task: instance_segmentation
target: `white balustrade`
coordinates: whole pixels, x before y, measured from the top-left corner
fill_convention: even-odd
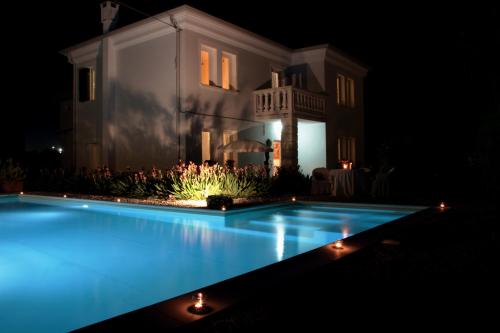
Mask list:
[[[325,96],[290,86],[286,86],[282,87],[265,89],[254,91],[254,97],[255,113],[257,117],[279,116],[283,113],[298,112],[316,117],[319,116],[324,116],[326,107],[326,100]]]

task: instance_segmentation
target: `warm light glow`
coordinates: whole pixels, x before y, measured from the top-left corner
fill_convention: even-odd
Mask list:
[[[296,197],[294,197],[296,196],[292,197],[292,201],[295,202],[296,202]]]
[[[349,230],[347,228],[343,228],[345,229],[342,229],[342,237],[345,238],[349,237]]]
[[[21,191],[20,194],[21,195],[23,195],[25,193]]]
[[[117,202],[121,202],[121,199],[119,198],[118,197]]]
[[[222,88],[227,90],[230,89],[230,58],[226,56],[222,56]]]
[[[209,52],[205,50],[201,50],[200,59],[200,69],[201,73],[200,77],[200,81],[202,84],[209,85]]]
[[[341,240],[337,240],[334,245],[335,248],[337,249],[341,249],[343,248],[343,244]]]
[[[345,169],[352,169],[352,162],[346,161],[342,161],[341,164],[342,164],[342,168]]]
[[[65,194],[62,196],[65,198],[67,198],[67,195]]]
[[[197,296],[197,300],[194,306],[196,310],[201,311],[203,309],[204,305],[203,295],[202,293],[198,293]]]
[[[226,211],[226,206],[224,205],[222,205],[221,209],[222,211]]]
[[[441,202],[439,206],[442,210],[443,209],[446,208],[446,204],[443,202]]]

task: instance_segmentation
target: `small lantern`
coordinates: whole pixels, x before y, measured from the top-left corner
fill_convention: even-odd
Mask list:
[[[20,195],[24,195],[24,192],[22,191],[21,190]]]
[[[443,209],[446,208],[446,204],[443,202],[441,202],[439,206],[442,210]]]
[[[292,198],[292,202],[296,202],[296,198],[294,195]]]
[[[195,297],[193,297],[193,300],[195,300],[195,303],[188,308],[188,311],[192,313],[201,315],[202,314],[206,314],[212,311],[212,308],[207,305],[205,301],[205,297],[202,292],[198,293],[197,293]]]
[[[67,198],[67,195],[65,194],[62,196],[65,198]]]
[[[343,248],[343,244],[341,240],[337,240],[334,244],[334,248],[337,249],[341,249]]]
[[[121,199],[119,198],[116,200],[119,204],[121,201]]]
[[[222,211],[226,211],[227,209],[225,205],[222,205],[221,208]]]

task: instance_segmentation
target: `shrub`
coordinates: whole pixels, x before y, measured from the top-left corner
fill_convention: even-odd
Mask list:
[[[0,159],[0,182],[4,182],[23,181],[25,178],[25,174],[22,168],[18,165],[14,164],[13,160],[12,159],[8,159],[3,162]]]
[[[206,202],[207,200],[207,207],[210,209],[218,209],[220,210],[223,205],[226,209],[230,209],[233,204],[233,200],[231,197],[223,195],[212,195],[207,197]]]
[[[199,166],[191,162],[187,165],[178,165],[169,172],[168,176],[172,182],[172,189],[171,193],[178,199],[205,200],[208,196],[217,195],[223,195],[235,198],[240,197],[247,197],[265,194],[269,187],[268,180],[264,168],[252,166],[248,166],[244,168],[229,168],[221,166],[217,164],[210,166],[206,164]]]
[[[311,183],[311,177],[303,174],[298,166],[296,167],[277,167],[277,173],[273,177],[271,183],[271,189],[270,189],[273,194],[306,194],[310,193]]]

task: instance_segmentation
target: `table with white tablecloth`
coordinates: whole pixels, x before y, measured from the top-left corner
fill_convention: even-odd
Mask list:
[[[311,194],[330,194],[336,197],[343,197],[347,198],[364,192],[364,178],[363,171],[358,169],[334,169],[318,168],[313,171],[313,179],[312,183]]]
[[[337,197],[352,197],[355,193],[355,174],[354,170],[350,169],[334,169],[330,170],[330,174],[332,186],[332,195]]]

